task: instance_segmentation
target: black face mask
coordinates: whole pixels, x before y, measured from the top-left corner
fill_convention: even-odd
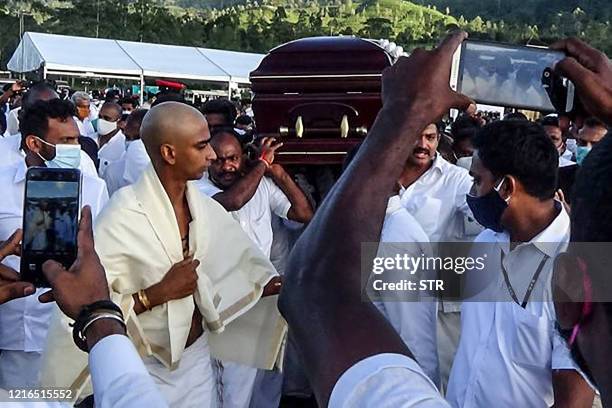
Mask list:
[[[488,193],[479,197],[468,194],[466,196],[466,201],[476,220],[479,223],[484,227],[492,230],[496,232],[502,232],[504,229],[501,223],[501,218],[503,213],[508,206],[507,202],[500,196],[498,191],[504,181],[502,180],[497,187],[495,187]]]

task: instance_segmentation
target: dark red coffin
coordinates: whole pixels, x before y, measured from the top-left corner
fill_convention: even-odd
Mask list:
[[[290,42],[273,49],[262,61],[257,69],[249,74],[254,95],[252,103],[259,135],[280,137],[285,144],[277,156],[279,161],[286,164],[334,164],[342,162],[347,151],[360,142],[371,127],[381,106],[381,72],[393,63],[390,55],[374,41],[347,36],[343,37],[313,37]]]

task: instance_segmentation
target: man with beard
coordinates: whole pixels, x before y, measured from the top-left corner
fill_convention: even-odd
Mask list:
[[[274,139],[264,139],[261,145],[259,158],[249,169],[238,136],[232,128],[220,128],[212,132],[211,145],[215,151],[217,157],[208,169],[208,176],[201,179],[199,183],[200,190],[217,201],[239,221],[243,229],[265,254],[269,257],[272,240],[271,217],[272,213],[282,218],[306,224],[312,217],[312,209],[305,195],[282,166],[274,162],[275,152],[282,144],[276,143]]]
[[[200,190],[220,203],[239,222],[241,227],[269,259],[273,240],[272,221],[273,214],[281,218],[303,223],[309,222],[312,217],[312,209],[306,197],[287,172],[279,164],[273,163],[275,151],[282,145],[271,138],[262,140],[258,161],[249,169],[246,164],[243,149],[238,135],[232,128],[217,128],[212,131],[211,145],[215,152],[216,156],[208,170],[208,177],[203,177],[199,182]],[[222,398],[223,406],[240,408],[248,406],[252,394],[259,394],[259,391],[252,392],[257,372],[254,368],[226,361],[216,361],[223,392]],[[266,394],[277,394],[280,398],[280,392],[266,390]],[[273,388],[266,385],[262,387]]]

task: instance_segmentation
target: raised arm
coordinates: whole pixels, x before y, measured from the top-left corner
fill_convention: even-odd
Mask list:
[[[288,219],[302,223],[307,223],[313,218],[313,210],[307,198],[304,193],[280,164],[272,164],[267,172],[285,195],[291,204],[291,206],[287,214]]]
[[[228,211],[236,211],[243,207],[248,202],[249,202],[255,193],[268,167],[273,163],[275,151],[283,144],[274,144],[274,138],[263,139],[260,149],[260,157],[255,166],[250,169],[250,171],[229,188],[211,197],[218,202]]]
[[[470,103],[469,99],[453,92],[449,86],[450,71],[452,54],[466,36],[464,32],[447,37],[437,50],[429,51],[416,49],[409,58],[401,58],[383,73],[382,84],[383,106],[368,136],[351,164],[336,184],[297,243],[290,257],[283,289],[279,301],[279,307],[294,335],[308,375],[320,406],[327,406],[332,389],[343,372],[362,359],[379,353],[397,353],[411,356],[410,352],[393,328],[371,303],[362,299],[361,274],[361,243],[378,241],[388,199],[401,172],[414,140],[429,123],[433,123],[451,108],[466,108]]]

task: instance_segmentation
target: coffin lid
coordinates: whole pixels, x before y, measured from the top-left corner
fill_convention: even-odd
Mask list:
[[[391,57],[385,50],[374,41],[351,36],[335,36],[331,37],[313,37],[296,40],[279,46],[271,50],[268,55],[264,57],[257,69],[250,74],[251,80],[266,79],[271,77],[330,76],[352,76],[356,75],[379,76],[383,69],[391,65]]]

